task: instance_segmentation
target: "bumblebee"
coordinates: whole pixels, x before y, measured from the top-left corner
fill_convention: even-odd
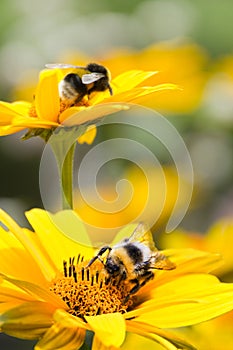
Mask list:
[[[120,280],[127,280],[133,285],[131,290],[129,292],[129,296],[136,293],[143,286],[154,277],[153,269],[166,270],[173,270],[176,266],[172,261],[156,248],[153,239],[151,232],[146,229],[144,225],[140,223],[129,238],[124,239],[112,247],[108,246],[102,247],[96,255],[91,259],[86,268],[90,267],[94,262],[97,259],[101,261],[108,276],[111,277],[111,276],[115,277],[119,276]],[[107,255],[104,260],[100,257],[107,251]]]
[[[109,82],[110,80],[110,75],[108,71],[104,66],[94,63],[90,63],[85,67],[59,63],[46,64],[45,67],[51,69],[57,68],[64,69],[75,69],[75,73],[71,73],[67,74],[64,78],[59,84],[59,93],[61,100],[69,104],[70,105],[74,105],[81,102],[85,95],[89,97],[92,92],[104,91],[109,90],[110,95],[112,95],[112,89]]]

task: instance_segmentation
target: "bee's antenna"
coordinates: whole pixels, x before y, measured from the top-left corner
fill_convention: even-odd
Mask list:
[[[113,91],[111,86],[110,85],[109,83],[108,86],[108,90],[109,90],[111,97],[113,95]]]

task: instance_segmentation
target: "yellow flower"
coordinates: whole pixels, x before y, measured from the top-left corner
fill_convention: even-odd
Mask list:
[[[114,350],[120,348],[124,342],[127,332],[143,336],[160,344],[167,349],[194,349],[193,347],[166,329],[186,326],[201,322],[225,313],[233,308],[233,285],[220,283],[218,279],[207,273],[219,264],[219,256],[191,249],[179,250],[168,250],[163,252],[176,264],[176,269],[169,271],[157,271],[153,280],[140,289],[138,293],[128,298],[128,280],[117,281],[113,278],[108,278],[100,262],[91,265],[89,269],[83,269],[94,253],[82,224],[74,212],[68,210],[52,215],[38,208],[25,213],[35,232],[20,227],[2,210],[0,216],[2,223],[0,230],[1,235],[0,248],[1,283],[0,288],[0,326],[2,332],[22,339],[39,339],[35,350],[75,350],[81,347],[85,339],[86,330],[94,333],[92,349]],[[123,229],[115,239],[113,245],[121,238],[130,235],[134,224]],[[79,238],[82,244],[75,242]]]
[[[106,57],[101,57],[101,62],[110,69],[115,76],[122,73],[125,70],[137,69],[142,70],[156,70],[159,72],[148,80],[147,85],[161,84],[165,82],[173,83],[182,88],[171,92],[170,90],[162,90],[151,99],[145,100],[142,96],[138,102],[162,112],[183,113],[191,112],[197,108],[202,100],[204,89],[208,79],[207,69],[208,57],[203,49],[196,44],[188,43],[179,43],[171,41],[167,41],[151,45],[142,50],[137,51],[132,49],[127,49],[117,48],[113,51],[106,54]],[[61,60],[67,62],[71,62],[75,64],[79,64],[83,62],[83,55],[76,52],[71,52],[62,55]],[[90,59],[86,57],[86,62]]]
[[[188,201],[186,194],[188,187],[183,181],[178,179],[178,175],[174,167],[164,166],[162,173],[160,168],[153,167],[145,163],[143,166],[143,171],[138,167],[135,166],[131,167],[122,174],[122,178],[131,184],[126,188],[116,195],[116,183],[110,184],[106,186],[106,183],[99,187],[99,192],[103,201],[106,201],[108,209],[104,211],[99,203],[93,195],[93,190],[90,188],[87,198],[83,197],[82,192],[78,190],[74,197],[74,209],[84,222],[90,227],[87,232],[94,238],[98,233],[98,238],[103,241],[109,239],[109,229],[113,232],[117,228],[135,221],[142,221],[153,224],[153,231],[162,229],[170,216],[176,203],[178,197],[180,195],[179,206],[176,210],[181,210],[182,206]],[[147,177],[146,174],[150,174],[150,178]],[[120,196],[121,201],[117,200]],[[183,187],[181,188],[181,181]]]
[[[173,84],[161,84],[154,86],[139,86],[156,72],[147,72],[140,70],[134,70],[128,71],[114,78],[111,83],[113,90],[113,96],[110,96],[109,92],[104,92],[92,93],[89,99],[83,99],[78,105],[70,106],[60,101],[58,87],[59,81],[61,81],[67,73],[67,70],[53,69],[51,70],[45,70],[40,73],[40,77],[38,85],[36,89],[35,98],[33,103],[19,101],[11,103],[4,102],[0,102],[0,135],[5,135],[14,133],[29,128],[30,130],[29,135],[42,135],[42,131],[45,139],[49,137],[51,130],[60,126],[69,125],[69,126],[85,124],[112,113],[129,108],[127,103],[140,103],[140,98],[148,95],[151,99],[159,91],[166,89],[176,89],[177,87]],[[87,140],[90,142],[90,133]],[[70,120],[75,116],[75,121]],[[82,138],[82,142],[86,142]]]

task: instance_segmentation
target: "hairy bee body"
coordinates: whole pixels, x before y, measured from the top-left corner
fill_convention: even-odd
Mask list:
[[[87,269],[97,258],[101,261],[107,274],[111,277],[111,276],[115,277],[119,276],[120,279],[127,280],[134,285],[128,295],[135,293],[150,280],[154,277],[154,269],[165,270],[171,270],[175,268],[175,264],[166,257],[162,252],[158,251],[154,244],[152,234],[147,230],[145,228],[143,224],[139,224],[130,237],[123,240],[113,246],[114,247],[106,246],[102,247],[99,251],[90,261],[87,266]],[[101,257],[108,250],[107,258],[103,261]]]
[[[88,94],[88,86],[82,83],[80,73],[79,74],[73,73],[69,73],[71,74],[66,75],[64,79],[60,81],[59,86],[59,93],[61,100],[68,102],[69,104],[76,103],[77,103],[82,100],[83,97]]]
[[[92,92],[96,92],[109,90],[109,91],[112,96],[112,89],[110,85],[110,74],[107,69],[103,66],[95,63],[89,63],[86,67],[76,66],[65,64],[56,63],[54,64],[46,64],[46,68],[52,68],[71,69],[75,71],[66,75],[63,80],[60,81],[59,86],[59,92],[61,100],[71,105],[79,103],[85,96],[89,96]]]
[[[136,277],[142,273],[142,265],[150,261],[151,256],[151,252],[149,248],[143,244],[139,242],[132,242],[132,243],[127,240],[123,240],[123,241],[113,247],[110,252],[107,258],[105,266],[106,271],[111,274],[115,272],[113,266],[119,266],[120,268],[119,274],[126,273],[127,277],[131,279]]]

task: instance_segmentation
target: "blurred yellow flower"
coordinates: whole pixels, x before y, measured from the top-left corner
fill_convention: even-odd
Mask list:
[[[84,228],[78,217],[70,210],[60,212],[54,215],[38,208],[25,213],[35,232],[20,227],[4,211],[0,212],[1,225],[0,258],[1,273],[0,296],[0,319],[1,331],[12,336],[25,339],[39,339],[35,350],[76,350],[82,346],[87,330],[94,333],[92,349],[120,349],[125,340],[126,332],[134,333],[154,341],[169,350],[195,348],[166,329],[187,326],[201,322],[225,313],[233,308],[233,285],[219,282],[217,278],[207,273],[220,264],[219,256],[191,249],[177,250],[172,249],[163,251],[176,265],[176,269],[169,271],[157,271],[154,279],[141,288],[138,293],[125,302],[125,297],[128,293],[126,281],[123,280],[117,285],[104,279],[104,273],[101,262],[94,264],[87,270],[82,268],[94,254]],[[118,241],[120,236],[129,236],[132,232],[132,225],[125,228],[114,241]],[[76,242],[74,237],[82,239],[82,244]]]
[[[92,122],[101,117],[129,108],[127,103],[140,103],[140,98],[147,95],[153,98],[156,93],[164,89],[176,89],[177,87],[173,84],[161,84],[154,86],[137,86],[156,73],[154,72],[147,72],[140,70],[134,70],[128,71],[116,77],[112,80],[111,84],[114,95],[110,97],[109,92],[93,92],[88,99],[83,98],[78,104],[73,106],[67,105],[60,100],[58,88],[59,83],[67,73],[67,69],[53,69],[51,70],[45,70],[41,72],[39,82],[36,90],[34,103],[24,102],[13,102],[15,103],[0,102],[0,135],[5,135],[14,133],[29,128],[30,130],[28,135],[43,135],[45,139],[49,137],[52,130],[60,126],[74,126]],[[86,137],[90,142],[90,134]],[[75,116],[75,119],[71,119]]]
[[[136,51],[132,49],[123,49],[117,48],[113,51],[101,57],[101,62],[108,67],[114,76],[121,74],[126,70],[137,69],[157,71],[159,73],[149,78],[147,82],[148,86],[160,84],[168,82],[173,83],[181,88],[172,92],[169,90],[161,90],[158,94],[153,96],[153,99],[148,99],[145,101],[144,97],[141,97],[138,102],[161,112],[184,113],[191,112],[197,109],[202,99],[204,88],[208,79],[207,69],[208,57],[204,49],[195,44],[188,44],[168,41],[159,43],[149,46],[142,50]],[[75,52],[69,52],[62,55],[61,60],[75,64],[80,64],[83,60],[83,54]]]
[[[81,218],[87,225],[88,232],[94,240],[98,233],[98,238],[104,241],[109,240],[110,236],[110,229],[114,234],[121,226],[130,224],[131,222],[140,221],[147,222],[155,230],[162,230],[168,221],[175,206],[177,211],[181,210],[183,206],[187,203],[188,184],[185,184],[178,175],[176,169],[171,166],[164,166],[161,172],[160,168],[153,167],[148,164],[143,164],[143,170],[135,166],[129,168],[121,175],[121,179],[124,179],[126,186],[119,188],[118,193],[116,190],[116,183],[106,185],[105,180],[98,188],[99,198],[94,197],[92,188],[86,188],[84,193],[78,189],[74,195],[74,209]],[[105,209],[103,209],[103,201],[105,204]],[[176,201],[179,196],[179,202]]]

